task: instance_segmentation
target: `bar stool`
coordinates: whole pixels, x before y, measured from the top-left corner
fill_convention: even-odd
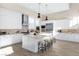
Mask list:
[[[38,52],[42,51],[42,54],[45,50],[45,41],[39,41],[38,44]]]
[[[54,45],[53,44],[53,39],[50,39],[50,46]]]
[[[56,43],[56,38],[53,38],[53,43]]]
[[[45,42],[45,51],[50,48],[50,40],[44,40]]]
[[[47,40],[43,40],[45,41],[45,52],[48,48],[48,41]]]

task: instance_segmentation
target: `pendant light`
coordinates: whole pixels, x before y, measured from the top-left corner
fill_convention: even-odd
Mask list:
[[[40,3],[38,3],[38,13],[36,14],[38,14],[37,18],[41,18],[40,13]]]
[[[48,17],[46,16],[45,20],[48,20]]]
[[[47,13],[47,4],[45,5],[46,9],[46,16],[45,20],[48,20]]]

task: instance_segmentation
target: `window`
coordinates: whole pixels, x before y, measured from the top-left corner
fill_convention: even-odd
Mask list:
[[[70,27],[72,27],[76,25],[79,25],[79,16],[77,17],[73,17],[71,21],[70,22]]]

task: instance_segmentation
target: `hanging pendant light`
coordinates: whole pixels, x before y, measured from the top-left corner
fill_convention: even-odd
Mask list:
[[[41,18],[40,15],[40,13],[38,13],[38,17],[36,18]]]
[[[47,11],[47,4],[45,5],[46,7],[46,16],[45,20],[48,20]]]
[[[48,20],[48,17],[46,16],[45,20]]]
[[[38,14],[37,18],[41,18],[40,13],[40,2],[38,5],[39,9],[37,14]]]

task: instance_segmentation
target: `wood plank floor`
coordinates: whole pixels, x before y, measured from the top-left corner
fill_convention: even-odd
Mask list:
[[[71,42],[59,40],[56,40],[56,42],[53,47],[43,53],[39,52],[41,53],[33,53],[29,51],[28,52],[25,48],[24,50],[21,46],[23,45],[21,43],[9,46],[2,48],[0,50],[6,48],[11,47],[12,47],[13,53],[9,54],[9,52],[6,53],[8,54],[4,53],[5,54],[9,56],[79,56],[79,43]],[[6,51],[7,51],[7,50],[6,49]],[[2,51],[0,51],[0,52],[1,52]],[[1,54],[0,53],[0,55],[1,55]]]

